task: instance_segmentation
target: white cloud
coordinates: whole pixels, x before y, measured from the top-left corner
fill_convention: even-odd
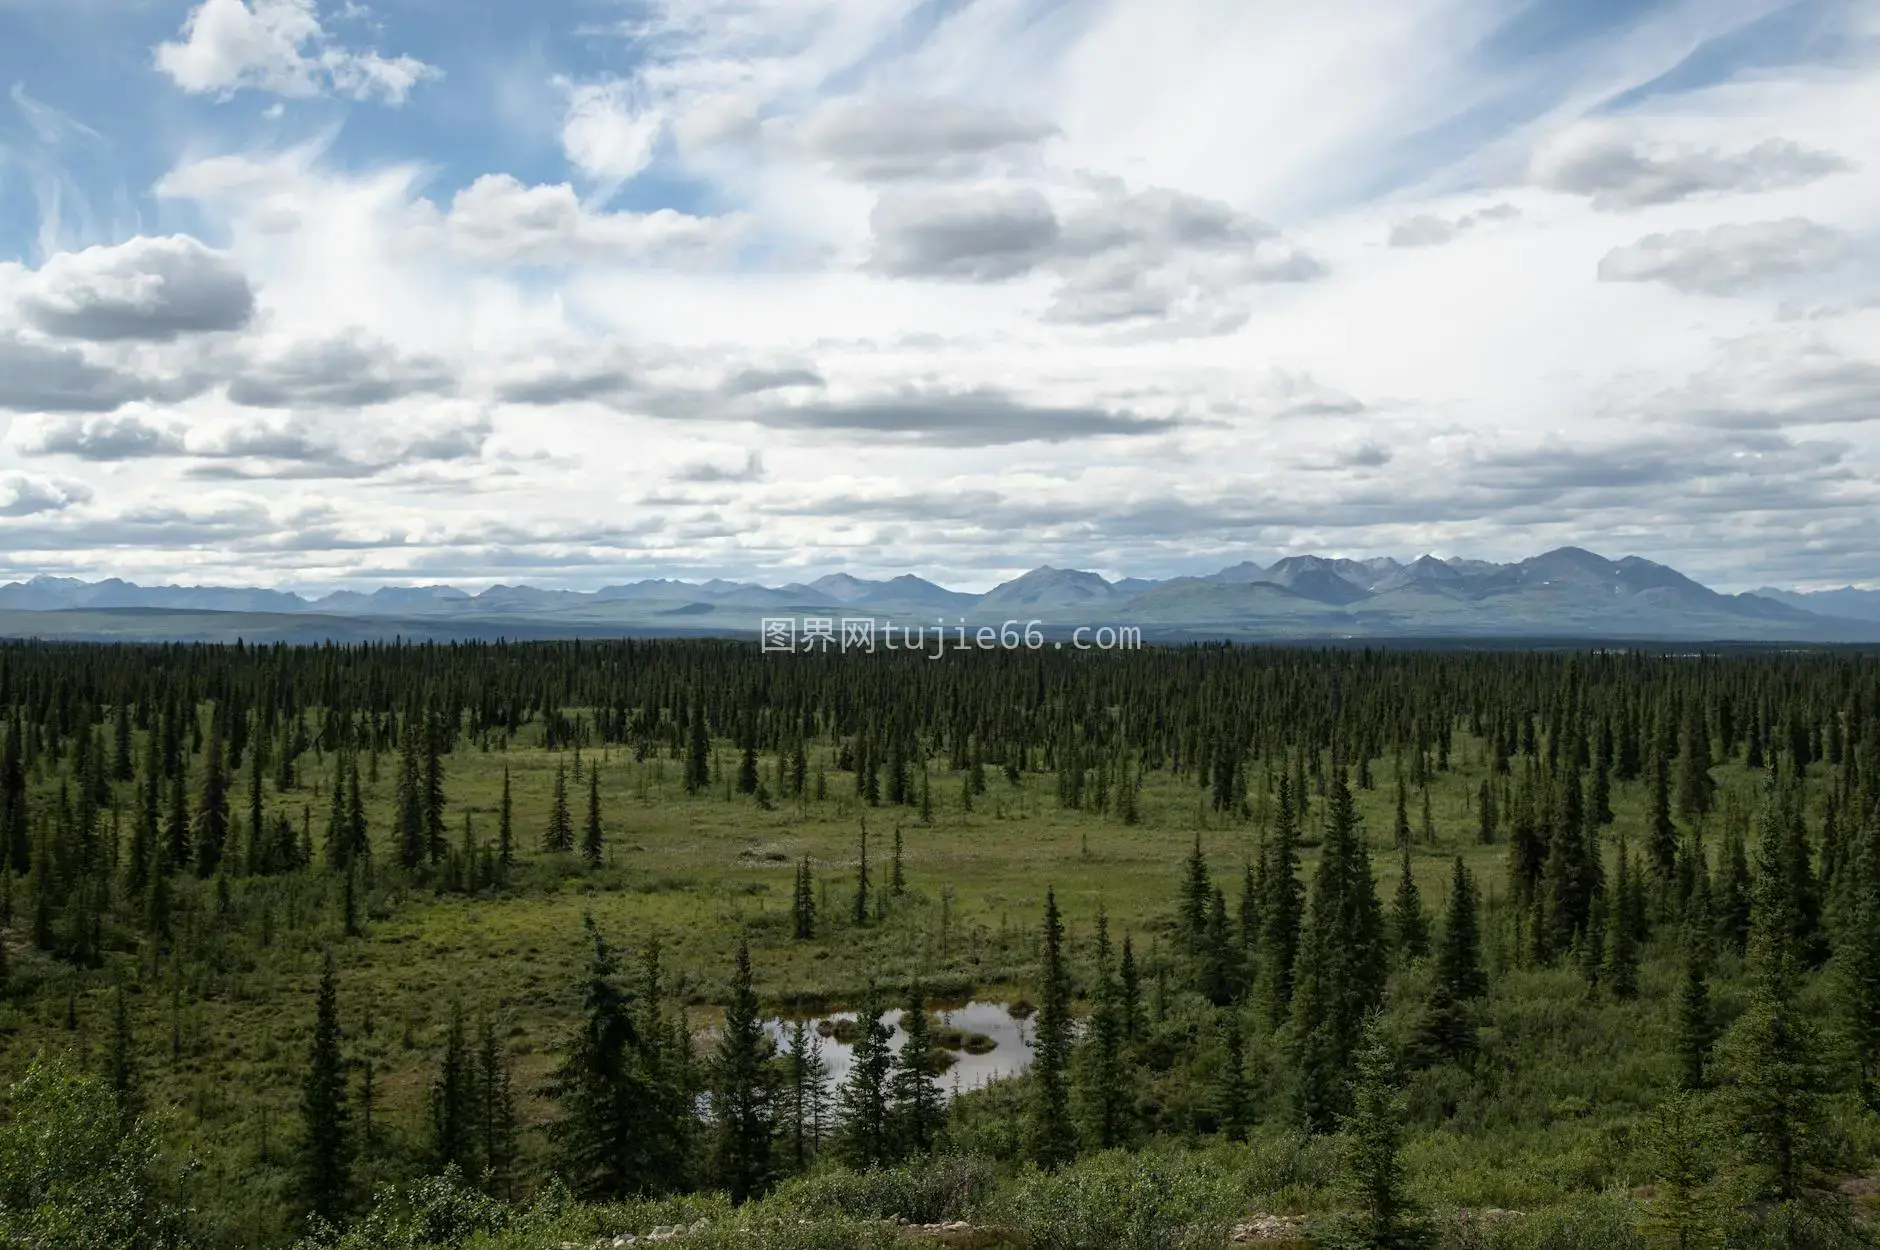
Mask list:
[[[611,190],[636,176],[650,166],[664,123],[660,113],[635,100],[632,84],[617,80],[600,83],[576,84],[563,79],[558,84],[567,94],[567,109],[560,132],[560,141],[566,158],[581,174]]]
[[[244,88],[287,97],[310,97],[329,91],[357,100],[378,98],[391,105],[401,105],[418,83],[441,75],[441,71],[409,56],[384,57],[374,50],[350,50],[335,45],[321,26],[315,0],[203,0],[185,19],[181,41],[160,43],[155,50],[155,65],[186,92],[229,98]]]
[[[1599,262],[1598,275],[1603,282],[1659,281],[1679,291],[1712,295],[1734,295],[1775,281],[1831,271],[1849,257],[1853,246],[1843,231],[1802,218],[1734,224],[1648,235],[1634,243],[1608,252]]]
[[[88,502],[91,498],[91,490],[82,483],[61,479],[52,479],[16,472],[0,473],[0,517],[18,517],[61,511],[74,505]]]
[[[80,472],[101,502],[4,518],[0,543],[73,567],[159,577],[183,567],[300,581],[342,576],[592,583],[649,575],[921,571],[974,586],[1040,561],[1151,575],[1295,551],[1518,556],[1561,541],[1664,559],[1725,584],[1870,576],[1880,508],[1870,241],[1880,224],[1880,67],[1851,53],[1832,75],[1784,65],[1585,119],[1737,23],[1738,5],[1683,7],[1515,64],[1484,65],[1478,54],[1509,6],[1421,0],[1369,9],[1184,0],[1159,5],[923,4],[907,0],[653,0],[617,30],[550,31],[522,106],[502,142],[478,148],[471,74],[442,81],[463,124],[444,149],[430,121],[305,138],[300,112],[196,144],[157,186],[164,231],[188,228],[197,248],[118,229],[105,252],[0,269],[0,410],[15,414],[0,472]],[[323,6],[204,5],[168,55],[202,94],[394,94],[363,49],[376,40]],[[216,270],[245,282],[253,308],[211,316],[182,277]],[[617,77],[555,80],[555,66],[610,65]],[[562,176],[510,156],[524,132]],[[1500,125],[1517,96],[1541,115]]]
[[[485,175],[454,197],[444,224],[451,245],[468,257],[484,261],[562,264],[590,260],[626,262],[691,255],[712,256],[735,242],[747,223],[740,217],[702,218],[664,208],[649,213],[593,211],[583,206],[569,184],[526,186],[509,175]]]

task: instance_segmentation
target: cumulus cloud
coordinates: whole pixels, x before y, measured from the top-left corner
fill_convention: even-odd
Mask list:
[[[1650,149],[1622,135],[1597,126],[1568,131],[1537,151],[1529,171],[1533,182],[1548,189],[1589,197],[1596,209],[1613,211],[1674,202],[1704,195],[1762,192],[1804,185],[1851,167],[1837,153],[1805,147],[1787,139],[1769,139],[1733,153],[1717,149]]]
[[[404,355],[394,346],[355,327],[324,338],[293,343],[280,352],[253,360],[229,384],[227,394],[232,402],[249,407],[362,407],[376,405],[418,394],[446,394],[455,389],[456,379],[448,362],[431,355]]]
[[[409,415],[395,422],[336,416],[317,418],[298,412],[279,417],[228,421],[192,428],[186,442],[186,452],[204,462],[192,465],[188,472],[194,478],[234,480],[364,478],[423,463],[475,460],[494,431],[488,415],[445,411]]]
[[[107,413],[135,400],[180,399],[199,393],[207,386],[202,378],[186,372],[165,377],[147,378],[91,361],[78,347],[40,343],[23,337],[16,331],[0,331],[0,410],[19,412],[68,413]]]
[[[1056,126],[1005,112],[945,99],[855,98],[829,101],[806,118],[797,137],[808,154],[824,162],[842,176],[864,182],[884,182],[923,178],[958,178],[979,172],[991,156],[1030,147],[1057,133]]]
[[[76,504],[88,502],[92,497],[90,489],[82,483],[59,479],[45,478],[18,472],[0,473],[0,516],[17,517],[61,511]]]
[[[1851,254],[1851,241],[1842,230],[1802,218],[1720,225],[1705,229],[1688,229],[1648,235],[1633,244],[1612,249],[1600,260],[1596,275],[1604,282],[1656,281],[1684,293],[1731,296],[1779,280],[1826,272],[1839,266]]]
[[[870,267],[888,276],[944,278],[983,282],[1000,281],[1028,273],[1048,259],[1062,236],[1058,219],[1049,202],[1034,188],[1010,188],[987,191],[955,192],[893,191],[880,196],[869,218],[876,243]]]
[[[1046,318],[1065,323],[1101,325],[1148,319],[1176,319],[1215,334],[1244,323],[1245,308],[1222,301],[1240,289],[1255,284],[1313,281],[1329,272],[1323,261],[1303,249],[1283,243],[1274,228],[1220,201],[1159,187],[1130,193],[1118,181],[1094,180],[1060,212],[1036,187],[1009,187],[986,190],[888,190],[879,197],[870,220],[875,246],[868,267],[886,276],[991,283],[1044,272],[1060,279]]]
[[[242,329],[254,315],[255,299],[246,277],[228,256],[186,235],[159,237],[140,236],[114,246],[97,246],[53,256],[23,284],[17,303],[29,322],[50,335],[99,341],[126,340],[169,341],[186,334]]]
[[[182,429],[174,423],[161,422],[137,413],[126,412],[114,415],[38,417],[23,418],[14,425],[10,440],[23,454],[38,455],[59,454],[92,461],[111,461],[180,454],[184,449]]]
[[[490,262],[556,265],[592,261],[624,262],[713,257],[738,242],[749,222],[739,216],[699,217],[664,208],[651,212],[597,212],[584,207],[569,184],[527,186],[509,174],[484,175],[455,195],[444,223],[450,245],[468,258]]]
[[[641,173],[652,162],[663,124],[661,112],[638,99],[632,83],[616,80],[581,85],[560,78],[556,83],[567,95],[567,106],[560,134],[561,147],[569,162],[586,177],[610,187],[616,187]]]
[[[225,101],[244,88],[287,97],[311,97],[328,92],[358,100],[378,98],[391,105],[401,105],[419,82],[442,75],[440,70],[409,56],[384,57],[374,50],[351,50],[335,45],[319,21],[315,0],[203,0],[186,18],[179,41],[164,42],[155,49],[155,65],[187,93],[212,94]]]

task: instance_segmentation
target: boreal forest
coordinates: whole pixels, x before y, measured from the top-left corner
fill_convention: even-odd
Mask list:
[[[0,644],[0,1244],[23,1247],[785,1247],[1547,1247],[1872,1247],[1880,1179],[1880,657],[1852,649],[1315,649],[1190,645],[1118,653],[786,654],[725,641],[418,645]]]

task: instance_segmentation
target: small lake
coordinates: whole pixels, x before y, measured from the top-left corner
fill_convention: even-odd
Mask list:
[[[1023,1072],[1032,1057],[1032,1021],[1013,1018],[1005,1004],[974,1001],[944,1010],[929,1010],[930,1028],[938,1043],[961,1040],[945,1037],[942,1030],[958,1030],[966,1035],[967,1049],[946,1049],[955,1062],[936,1079],[946,1096],[980,1087],[991,1081]],[[835,1034],[851,1032],[840,1027],[855,1022],[858,1013],[849,1011],[805,1018],[820,1037],[822,1057],[830,1072],[833,1092],[847,1079],[853,1047]],[[765,1027],[781,1052],[786,1047],[795,1019],[766,1020]],[[898,1054],[906,1039],[898,1024],[903,1011],[897,1008],[883,1012],[882,1021],[893,1029],[889,1048]]]

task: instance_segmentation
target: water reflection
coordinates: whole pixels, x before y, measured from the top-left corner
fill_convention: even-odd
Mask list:
[[[1015,1019],[1004,1004],[974,1001],[950,1009],[929,1011],[930,1029],[955,1062],[937,1079],[947,1095],[984,1086],[989,1081],[1017,1074],[1029,1064],[1032,1053],[1032,1021]],[[841,1022],[854,1022],[857,1013],[851,1011],[808,1017],[809,1026],[820,1035],[822,1057],[829,1070],[833,1088],[839,1088],[846,1079],[851,1063],[852,1045],[835,1034],[849,1035],[850,1030],[840,1029]],[[766,1020],[765,1027],[780,1051],[786,1046],[795,1018]],[[885,1011],[882,1020],[893,1028],[890,1049],[898,1053],[906,1038],[899,1026],[900,1008]],[[965,1034],[966,1049],[953,1048],[962,1040],[943,1035],[948,1028]]]

